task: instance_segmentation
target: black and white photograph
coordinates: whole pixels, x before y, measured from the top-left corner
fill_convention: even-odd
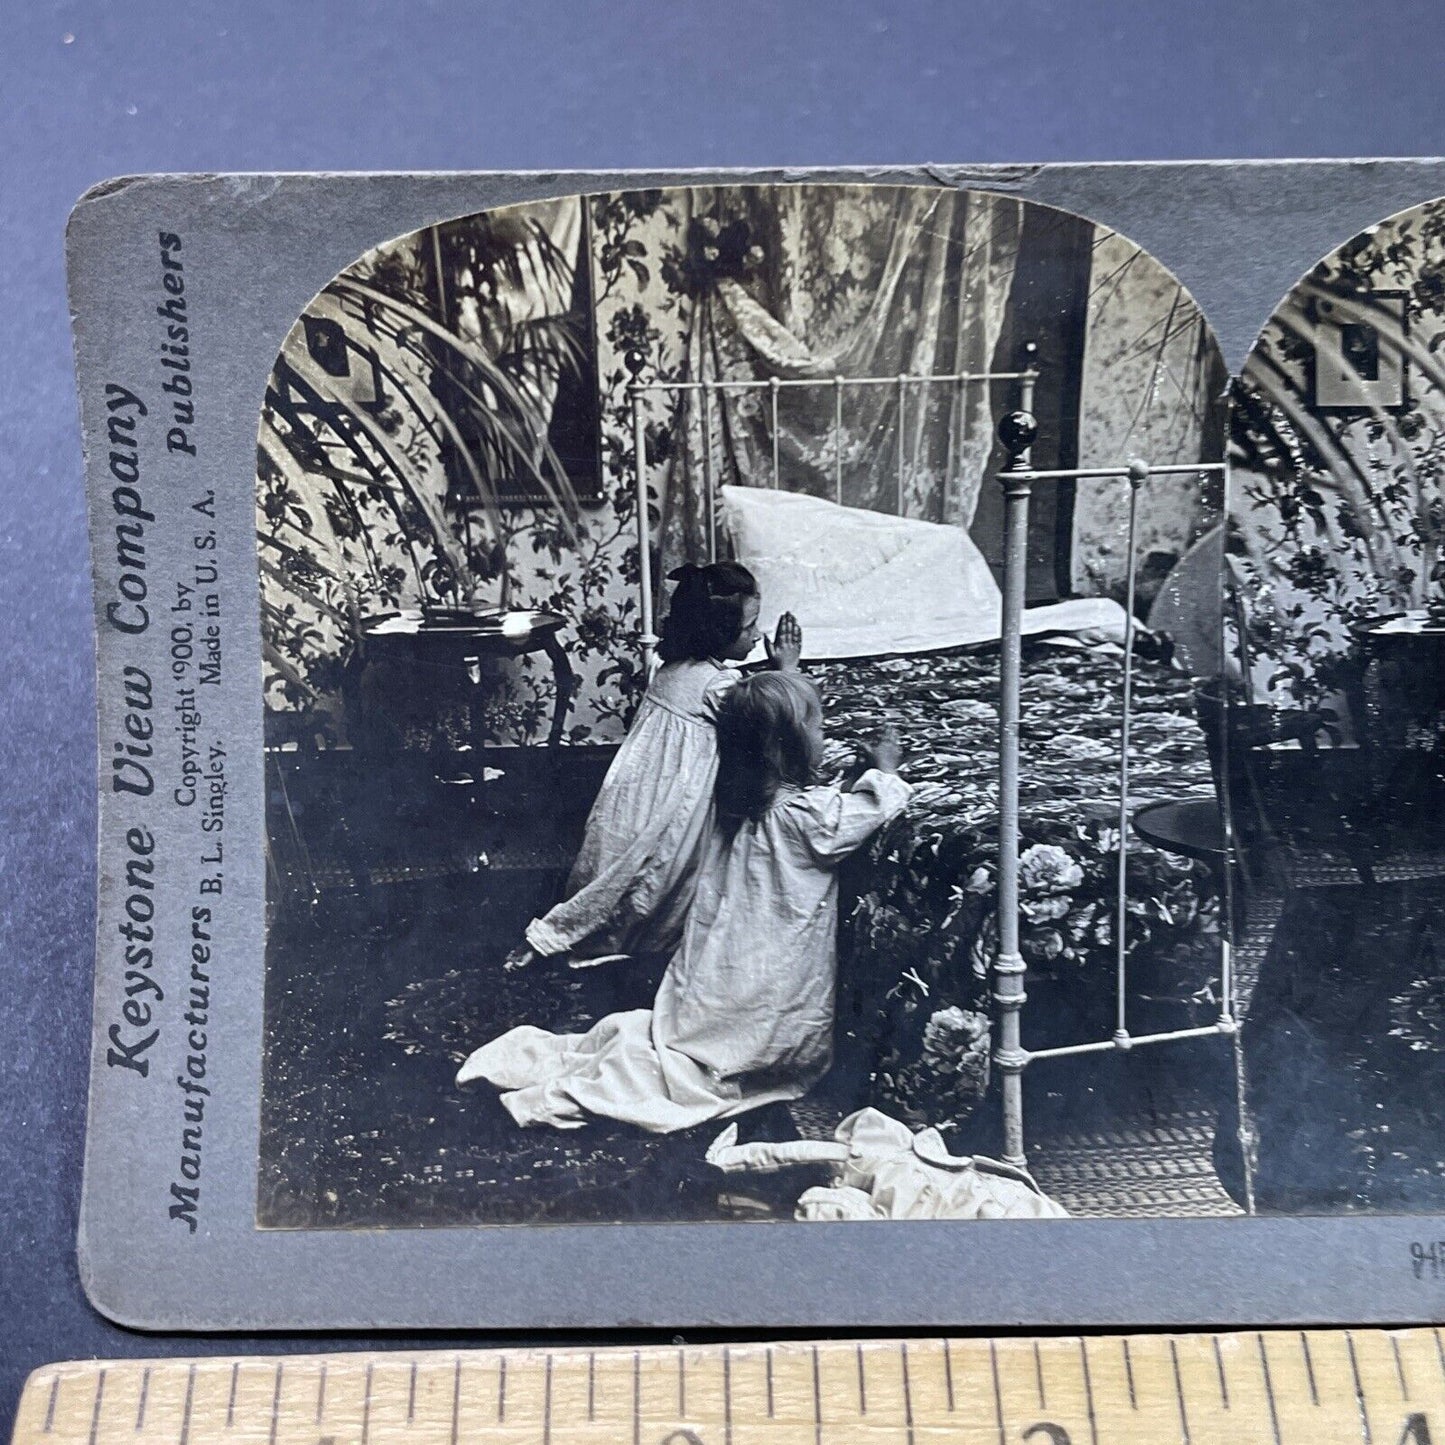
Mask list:
[[[1354,615],[1426,601],[1429,584],[1357,583],[1384,517],[1361,506],[1347,536],[1320,474],[1361,471],[1408,429],[1419,453],[1388,522],[1394,558],[1435,503],[1428,374],[1405,367],[1419,410],[1388,413],[1366,388],[1349,422],[1321,409],[1316,354],[1401,376],[1401,319],[1382,341],[1342,298],[1346,340],[1316,303],[1284,302],[1231,405],[1228,371],[1207,319],[1171,273],[1126,237],[1074,214],[990,191],[810,184],[625,190],[478,213],[412,232],[359,258],[306,307],[274,363],[259,424],[256,487],[266,741],[266,1001],[257,1223],[268,1230],[650,1221],[1229,1216],[1275,1211],[1439,1207],[1431,1095],[1391,1088],[1435,1059],[1417,937],[1432,915],[1396,896],[1404,856],[1385,793],[1359,790],[1394,757],[1350,711],[1314,638],[1330,622],[1279,591],[1335,536],[1338,573],[1310,594]],[[1415,950],[1395,957],[1326,930],[1362,926],[1361,898]],[[1303,286],[1341,296],[1363,274],[1330,262]],[[1403,255],[1379,273],[1397,295]]]

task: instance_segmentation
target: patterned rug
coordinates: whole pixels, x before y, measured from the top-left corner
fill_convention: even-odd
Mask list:
[[[1108,1218],[1220,1217],[1242,1216],[1244,1209],[1223,1189],[1213,1162],[1218,1114],[1180,1102],[1149,1117],[1123,1121],[1109,1129],[1057,1133],[1035,1142],[1030,1151],[1030,1168],[1044,1191],[1077,1216]]]

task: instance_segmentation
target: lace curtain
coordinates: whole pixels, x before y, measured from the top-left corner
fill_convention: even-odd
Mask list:
[[[688,194],[684,249],[676,263],[690,301],[682,380],[767,381],[994,371],[997,347],[1018,248],[1021,206],[1011,198],[986,193],[904,188],[777,188],[759,192],[699,189]],[[995,409],[1013,405],[1012,383],[907,383],[890,383],[842,390],[841,427],[836,426],[834,387],[778,389],[775,432],[770,388],[675,395],[675,445],[663,493],[659,534],[663,576],[678,561],[707,555],[704,467],[710,465],[713,484],[772,485],[775,452],[780,486],[856,506],[966,526],[972,519],[992,444]]]

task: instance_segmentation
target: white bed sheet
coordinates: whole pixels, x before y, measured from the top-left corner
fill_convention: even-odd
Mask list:
[[[981,552],[963,528],[841,506],[816,497],[786,491],[730,486],[721,490],[724,523],[737,559],[752,570],[761,588],[763,629],[770,634],[782,612],[793,611],[803,627],[805,659],[824,660],[918,653],[997,640],[1000,634],[1001,593]],[[1080,634],[1088,641],[1122,641],[1125,610],[1110,599],[1088,598],[1024,609],[1023,628],[1029,634],[1056,632]]]

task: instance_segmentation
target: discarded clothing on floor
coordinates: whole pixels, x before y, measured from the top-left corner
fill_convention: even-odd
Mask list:
[[[832,1185],[807,1188],[798,1201],[796,1216],[799,1220],[1063,1218],[1068,1212],[1045,1195],[1026,1171],[980,1156],[950,1155],[940,1131],[932,1128],[916,1133],[877,1109],[866,1108],[848,1116],[838,1126],[833,1140],[737,1143],[738,1125],[729,1125],[711,1145],[705,1158],[722,1172],[772,1172],[796,1165],[825,1163],[831,1167]]]

